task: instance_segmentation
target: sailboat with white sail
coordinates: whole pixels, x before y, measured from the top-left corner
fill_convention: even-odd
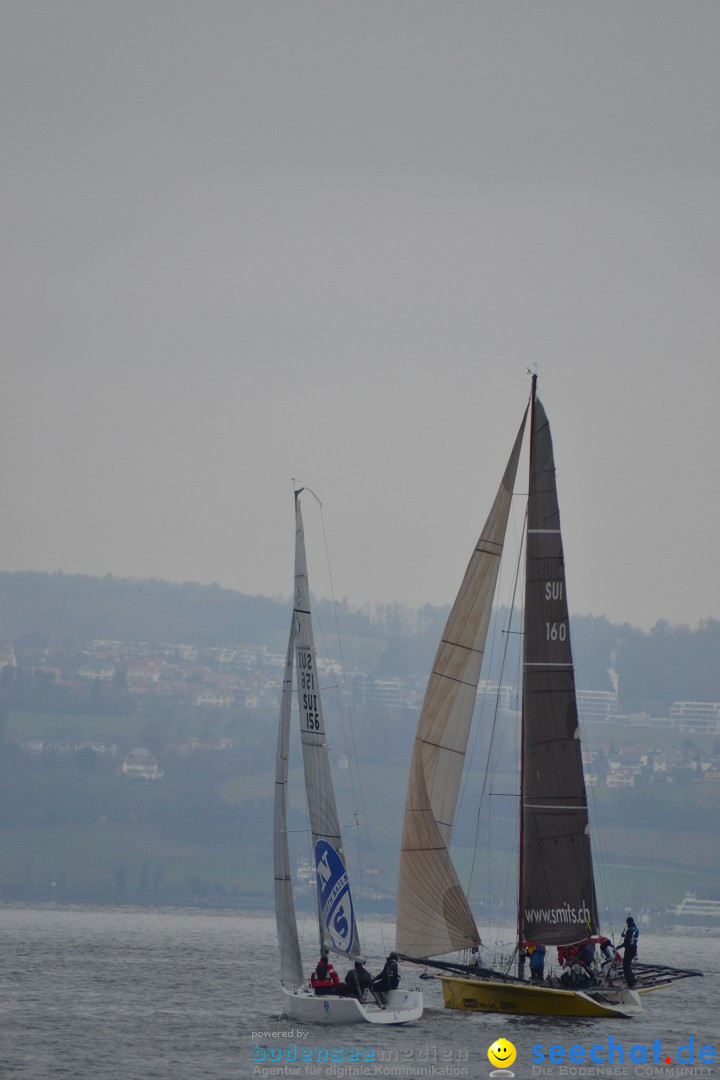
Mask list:
[[[423,1013],[422,992],[395,989],[362,1001],[358,997],[316,996],[304,977],[294,901],[288,833],[288,789],[290,736],[294,675],[296,679],[305,783],[317,885],[318,955],[327,950],[352,961],[360,957],[360,944],[334,792],[318,675],[300,498],[302,489],[295,492],[296,539],[295,548],[294,606],[285,665],[277,745],[274,823],[274,855],[275,901],[284,1015],[306,1023],[341,1024],[359,1023],[396,1024],[417,1020]]]
[[[519,867],[516,949],[519,974],[479,967],[480,934],[449,852],[460,786],[528,410],[524,416],[490,514],[476,546],[440,643],[423,702],[413,751],[404,818],[398,890],[396,950],[404,959],[433,964],[440,970],[445,1007],[504,1013],[582,1016],[627,1016],[642,1010],[639,994],[618,978],[579,988],[525,981],[522,960],[529,945],[567,947],[600,936],[585,787],[580,746],[563,551],[550,427],[533,378],[530,405],[529,489],[526,520],[522,720],[519,804]],[[643,978],[643,989],[651,989],[692,973],[656,969]],[[474,963],[430,960],[465,949]]]

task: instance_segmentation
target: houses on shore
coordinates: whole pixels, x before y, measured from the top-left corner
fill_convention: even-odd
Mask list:
[[[206,710],[239,710],[278,709],[285,658],[260,644],[228,644],[203,647],[187,644],[95,640],[83,649],[69,650],[58,646],[17,650],[13,642],[0,642],[0,688],[17,703],[22,691],[92,696],[99,702],[108,698],[133,697],[138,705],[155,701]],[[608,787],[630,787],[645,783],[720,783],[720,702],[674,701],[666,715],[620,714],[617,691],[581,689],[577,695],[580,722],[586,734],[584,760],[588,785],[602,784]],[[376,715],[420,708],[428,675],[408,678],[382,676],[358,669],[342,674],[338,665],[318,659],[319,672],[328,686],[342,686],[349,708]],[[164,775],[150,751],[141,747],[133,749],[119,764],[119,774],[131,778],[158,780]],[[520,704],[512,687],[481,681],[479,695],[507,718],[519,717]],[[84,745],[43,743],[36,739],[27,741],[26,749],[31,752],[73,753],[87,745],[99,756],[115,756],[118,747],[98,741]],[[604,736],[603,729],[620,724],[628,728],[645,728],[648,736],[624,746]],[[639,743],[652,748],[656,733],[669,730],[685,736],[677,750],[638,748]],[[171,747],[185,753],[207,748],[202,740],[191,739]],[[714,737],[715,746],[700,752],[694,737]],[[221,747],[213,743],[212,749],[226,749],[233,744],[228,738]]]

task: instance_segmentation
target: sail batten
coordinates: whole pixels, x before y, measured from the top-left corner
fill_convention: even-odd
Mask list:
[[[450,841],[496,585],[525,424],[524,417],[488,519],[476,545],[441,640],[429,680],[421,712],[411,763],[402,838],[397,905],[397,951],[419,959],[477,945],[480,939],[473,916],[449,854]]]

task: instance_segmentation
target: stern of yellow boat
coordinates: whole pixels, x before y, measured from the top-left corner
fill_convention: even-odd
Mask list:
[[[606,1016],[631,1016],[643,1011],[639,997],[635,992],[625,988],[618,990],[596,990],[591,993],[522,982],[443,976],[438,976],[442,985],[445,1008],[480,1012],[522,1015],[539,1015],[581,1017]]]

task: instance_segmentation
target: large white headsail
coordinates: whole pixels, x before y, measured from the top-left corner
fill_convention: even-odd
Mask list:
[[[422,706],[412,758],[404,818],[397,902],[397,950],[403,954],[420,959],[476,945],[480,941],[475,922],[449,854],[449,845],[493,602],[525,424],[524,417],[492,508],[468,566],[439,646]]]
[[[335,951],[350,956],[359,954],[360,949],[339,824],[323,716],[312,621],[303,524],[298,490],[295,497],[296,520],[294,626],[295,660],[306,790],[316,869],[321,943]]]
[[[303,984],[304,978],[300,952],[295,911],[288,839],[287,802],[288,766],[291,710],[293,687],[294,621],[293,617],[289,638],[283,684],[277,748],[274,811],[274,871],[276,919],[281,967],[281,983],[289,989],[297,989]]]

